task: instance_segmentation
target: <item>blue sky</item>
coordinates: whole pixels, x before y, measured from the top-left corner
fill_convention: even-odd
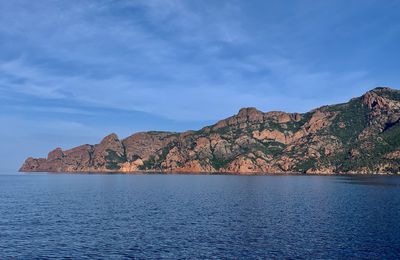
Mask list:
[[[343,102],[376,86],[399,87],[400,39],[400,1],[381,1],[277,1],[257,0],[247,1],[143,0],[49,1],[14,0],[0,2],[0,133],[2,137],[0,156],[0,169],[7,170],[17,169],[26,156],[44,157],[54,147],[70,148],[83,143],[96,143],[109,132],[116,132],[121,138],[137,131],[152,130],[180,131],[199,128],[236,113],[241,107],[254,106],[264,111],[277,110],[292,112],[304,112],[321,105]]]

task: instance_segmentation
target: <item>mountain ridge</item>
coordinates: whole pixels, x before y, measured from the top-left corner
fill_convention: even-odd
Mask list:
[[[251,174],[258,173],[304,173],[313,174],[354,173],[400,173],[400,91],[386,87],[377,87],[345,103],[323,106],[304,113],[288,113],[280,111],[263,112],[253,107],[241,108],[237,114],[195,131],[190,130],[181,133],[157,131],[139,132],[121,140],[113,133],[105,137],[99,144],[93,145],[86,144],[64,151],[60,148],[51,151],[46,158],[27,158],[19,171],[24,172],[38,171],[53,172],[178,172],[227,173]]]

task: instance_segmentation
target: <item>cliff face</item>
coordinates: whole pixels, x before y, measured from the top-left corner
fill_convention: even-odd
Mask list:
[[[141,132],[121,140],[114,134],[107,136],[98,145],[84,145],[65,151],[58,148],[49,153],[47,159],[28,158],[19,171],[72,172],[133,172],[146,171],[169,172],[204,172],[265,173],[299,172],[312,174],[317,173],[400,173],[400,91],[387,88],[377,88],[368,92],[361,97],[355,98],[346,103],[322,107],[304,114],[277,112],[264,113],[254,108],[242,108],[238,114],[197,131],[189,131],[182,133],[160,132]]]

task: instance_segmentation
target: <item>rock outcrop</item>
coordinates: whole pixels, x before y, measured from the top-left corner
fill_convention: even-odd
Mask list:
[[[121,140],[114,134],[107,135],[98,145],[84,145],[68,150],[57,148],[49,153],[47,158],[27,158],[20,170],[26,172],[36,171],[55,172],[176,172],[237,173],[245,174],[252,173],[296,173],[319,174],[346,173],[400,173],[400,91],[388,88],[376,88],[359,97],[353,99],[346,103],[322,107],[303,114],[296,113],[274,112],[263,113],[255,108],[241,108],[238,114],[196,131],[188,131],[183,133],[163,132],[140,132]]]

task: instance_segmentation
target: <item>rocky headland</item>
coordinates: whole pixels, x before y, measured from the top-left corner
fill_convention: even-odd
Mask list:
[[[321,107],[306,113],[262,112],[254,108],[241,108],[238,114],[196,131],[189,131],[181,133],[169,132],[139,132],[121,140],[114,134],[107,135],[99,144],[93,145],[86,144],[65,151],[60,148],[51,151],[46,158],[27,158],[19,171],[26,172],[156,172],[221,173],[253,174],[258,173],[296,173],[319,174],[350,173],[365,174],[400,174],[400,90],[379,87],[345,103]]]

